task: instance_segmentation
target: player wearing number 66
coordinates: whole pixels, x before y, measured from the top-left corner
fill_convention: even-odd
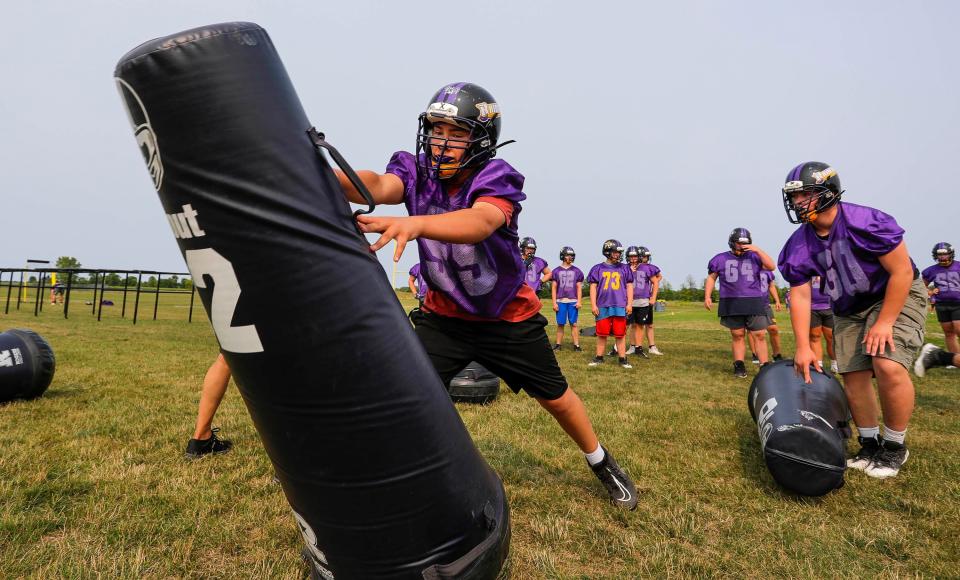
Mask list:
[[[739,378],[747,378],[744,360],[746,347],[745,338],[748,331],[757,343],[756,353],[762,365],[768,363],[768,356],[765,333],[771,322],[767,314],[769,286],[765,279],[761,280],[760,271],[774,269],[774,263],[771,257],[753,243],[751,233],[745,228],[735,228],[728,237],[729,251],[718,254],[708,262],[708,276],[705,281],[705,296],[704,305],[709,311],[712,307],[712,292],[718,279],[720,280],[720,302],[718,310],[721,324],[730,330],[734,363],[733,374]]]
[[[810,366],[823,371],[809,344],[811,278],[820,276],[821,291],[829,296],[834,312],[834,346],[854,421],[858,428],[861,448],[847,465],[878,478],[895,476],[909,455],[903,440],[914,405],[914,389],[908,370],[923,343],[927,304],[926,289],[903,241],[904,231],[893,217],[877,209],[839,201],[843,193],[836,170],[822,162],[808,162],[795,166],[788,174],[782,190],[784,207],[791,222],[801,226],[789,237],[779,257],[779,271],[792,288],[791,320],[796,338],[795,369],[810,383]],[[879,439],[878,411],[882,411],[884,425],[883,438]],[[871,381],[876,376],[880,399],[879,409]]]

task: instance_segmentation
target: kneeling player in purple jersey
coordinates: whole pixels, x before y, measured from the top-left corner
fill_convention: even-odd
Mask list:
[[[753,244],[750,232],[744,228],[735,228],[728,238],[729,251],[718,254],[708,262],[708,276],[705,281],[705,296],[704,305],[707,310],[712,309],[712,292],[719,277],[720,282],[720,301],[718,312],[721,324],[730,330],[734,362],[733,375],[739,378],[746,378],[747,374],[744,362],[746,347],[745,335],[748,331],[756,341],[755,349],[761,365],[768,362],[765,332],[770,323],[767,313],[769,306],[768,294],[769,286],[761,282],[760,271],[774,269],[774,261],[762,250]]]
[[[797,372],[810,382],[810,366],[823,370],[809,342],[811,307],[811,277],[821,276],[821,290],[829,296],[834,311],[834,339],[836,355],[854,421],[858,428],[861,447],[847,465],[878,478],[895,476],[910,455],[903,441],[914,406],[914,388],[908,370],[922,345],[928,296],[903,240],[904,231],[890,215],[876,209],[839,201],[843,193],[836,170],[821,162],[805,162],[789,171],[782,191],[784,207],[791,222],[800,225],[786,243],[779,257],[779,271],[793,288],[791,318],[797,344],[795,362]],[[882,441],[879,437],[878,414],[881,410],[884,425]],[[880,402],[879,409],[872,382],[876,376]]]
[[[373,252],[396,239],[395,261],[399,259],[408,241],[417,239],[423,276],[429,286],[415,331],[445,385],[471,361],[476,361],[501,377],[514,392],[525,391],[547,410],[579,447],[616,506],[635,510],[637,499],[635,485],[597,438],[585,407],[562,374],[545,331],[547,320],[540,313],[541,304],[532,288],[524,283],[525,266],[518,251],[518,218],[524,198],[524,177],[506,162],[495,158],[501,122],[500,107],[489,92],[474,84],[456,83],[443,86],[431,99],[425,111],[420,114],[416,154],[398,152],[393,155],[384,174],[367,171],[357,172],[378,204],[405,204],[410,217],[360,215],[357,220],[362,232],[383,234],[370,246]],[[342,173],[336,174],[349,200],[363,204],[363,197]]]
[[[537,245],[535,240],[530,237],[526,237],[521,240],[519,245],[525,270],[524,282],[533,289],[534,293],[538,293],[543,283],[550,279],[551,271],[546,261],[542,258],[536,256]]]
[[[596,356],[590,361],[589,366],[596,366],[602,363],[608,335],[613,334],[621,368],[632,368],[625,355],[626,318],[632,313],[633,287],[633,273],[627,264],[621,263],[623,248],[619,241],[611,239],[604,242],[602,252],[607,259],[591,268],[587,278],[590,285],[590,292],[592,311],[596,319]]]
[[[421,273],[421,267],[419,262],[412,266],[409,272],[408,286],[410,290],[419,302],[421,303],[425,297],[428,286]]]
[[[834,317],[829,297],[820,290],[821,282],[819,275],[811,278],[810,343],[821,369],[823,362],[823,341],[826,342],[827,353],[831,361],[831,373],[839,374],[839,369],[834,348],[833,332],[834,326]]]
[[[938,320],[945,334],[946,350],[952,353],[960,353],[960,342],[957,337],[960,333],[960,264],[955,261],[955,252],[951,244],[941,241],[934,246],[932,253],[935,264],[925,269],[922,273],[922,277],[925,284],[933,284],[933,288],[929,293],[930,297],[936,300],[935,308]]]
[[[570,325],[574,350],[578,352],[582,351],[579,339],[578,316],[582,301],[582,287],[584,276],[581,270],[573,265],[576,255],[574,249],[565,245],[561,250],[560,255],[561,265],[552,270],[550,279],[553,283],[551,289],[553,308],[556,313],[557,331],[556,343],[553,348],[556,352],[561,349],[564,333],[564,328],[567,323]]]

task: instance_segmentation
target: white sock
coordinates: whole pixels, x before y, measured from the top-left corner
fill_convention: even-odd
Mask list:
[[[883,439],[889,441],[897,443],[902,445],[904,443],[906,432],[906,430],[902,431],[895,431],[888,427],[889,426],[883,425]]]
[[[879,435],[879,426],[869,427],[862,427],[858,426],[858,432],[859,436],[865,439],[873,438],[877,438]]]
[[[605,453],[602,447],[599,443],[596,450],[590,453],[584,453],[585,457],[588,462],[589,466],[594,466],[602,462],[605,456]]]
[[[822,368],[823,368],[823,360],[818,360],[818,366]]]

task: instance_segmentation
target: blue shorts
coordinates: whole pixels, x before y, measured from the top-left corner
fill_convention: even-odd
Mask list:
[[[626,311],[625,307],[599,307],[599,315],[595,318],[598,320],[604,319],[610,317],[626,317]]]
[[[559,326],[563,326],[568,323],[572,325],[576,325],[578,320],[579,309],[576,308],[576,303],[571,302],[569,303],[558,303],[559,310],[556,314],[557,324]]]

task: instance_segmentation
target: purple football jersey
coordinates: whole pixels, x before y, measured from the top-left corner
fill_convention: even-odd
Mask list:
[[[627,283],[632,284],[633,274],[628,264],[621,263],[613,264],[606,261],[592,267],[588,276],[588,283],[597,284],[597,301],[595,305],[599,308],[608,307],[618,307],[625,308],[627,304]]]
[[[879,262],[879,258],[893,250],[902,242],[904,231],[891,216],[879,210],[841,201],[833,226],[825,239],[819,238],[811,224],[803,224],[791,235],[781,252],[778,261],[780,272],[791,285],[801,285],[818,275],[822,277],[822,289],[829,296],[834,312],[842,316],[847,316],[865,309],[883,299],[889,275]]]
[[[529,263],[525,263],[525,275],[524,282],[528,285],[536,292],[538,292],[542,284],[541,277],[544,270],[548,265],[544,259],[535,256],[530,259]]]
[[[474,173],[454,197],[447,194],[440,180],[429,177],[422,172],[418,175],[416,158],[410,152],[396,152],[391,159],[385,171],[398,176],[404,184],[404,202],[410,215],[434,215],[469,208],[478,197],[498,197],[514,203],[514,211],[510,222],[499,228],[485,240],[474,244],[460,244],[417,238],[423,277],[432,290],[441,292],[466,313],[487,318],[497,318],[503,310],[516,296],[523,283],[525,269],[517,248],[519,242],[517,221],[521,208],[520,204],[526,197],[522,191],[524,177],[506,162],[499,159],[490,160]]]
[[[811,310],[826,310],[831,309],[830,297],[821,290],[822,282],[822,278],[819,276],[814,276],[811,280]]]
[[[633,299],[649,299],[652,295],[652,278],[656,277],[661,271],[657,266],[647,263],[637,264],[637,268],[634,272],[634,290]]]
[[[557,289],[557,299],[579,299],[576,290],[576,284],[584,282],[584,275],[580,269],[572,265],[568,268],[561,265],[552,270],[550,278],[556,285]]]
[[[947,268],[937,264],[929,267],[924,270],[922,274],[924,282],[928,284],[932,282],[939,291],[934,297],[938,303],[955,302],[960,302],[960,262],[954,261]]]
[[[736,256],[732,251],[727,251],[713,257],[708,264],[708,273],[717,273],[720,282],[719,287],[720,298],[755,298],[768,296],[769,279],[765,284],[761,282],[760,274],[763,269],[760,257],[755,252],[747,252],[740,256]]]
[[[409,271],[409,275],[415,278],[415,285],[417,289],[417,298],[423,298],[429,288],[421,273],[421,267],[420,263],[416,263]]]

